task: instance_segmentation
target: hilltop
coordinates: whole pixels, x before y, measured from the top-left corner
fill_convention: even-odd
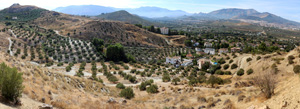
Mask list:
[[[35,6],[25,6],[18,4],[13,4],[13,5],[0,11],[0,21],[26,21],[33,20],[39,17],[40,17],[40,16],[43,11],[47,11],[45,9],[39,8]]]
[[[124,10],[120,10],[122,11],[118,11],[110,13],[102,14],[95,17],[100,18],[101,18],[109,20],[119,21],[126,22],[133,24],[140,24],[150,26],[150,25],[154,25],[156,23],[151,22],[140,17],[136,15],[133,15]]]

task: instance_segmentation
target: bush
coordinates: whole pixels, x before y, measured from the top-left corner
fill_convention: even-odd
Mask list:
[[[22,73],[18,73],[17,69],[16,68],[12,68],[8,67],[5,63],[2,63],[0,66],[0,83],[1,95],[6,98],[6,99],[11,101],[16,102],[18,98],[22,96],[22,91],[24,87],[22,84],[23,80],[22,77]]]
[[[135,95],[132,88],[128,87],[124,89],[120,92],[119,96],[120,95],[122,97],[127,98],[125,99],[130,99],[134,97]]]
[[[164,74],[162,79],[164,83],[165,82],[169,82],[171,80],[169,74]]]
[[[252,57],[251,59],[250,57],[245,60],[248,62],[252,61]]]
[[[219,75],[224,75],[224,72],[221,70],[217,70],[215,73]]]
[[[233,74],[229,71],[225,71],[224,74],[226,75],[230,75]]]
[[[262,59],[261,58],[261,56],[259,56],[255,59],[258,60]]]
[[[244,75],[244,71],[245,70],[241,69],[239,71],[238,69],[237,75],[240,76]]]
[[[116,88],[123,89],[125,89],[125,87],[122,83],[118,83],[116,86]]]
[[[140,91],[142,91],[146,90],[147,84],[144,82],[142,82],[139,86]]]
[[[157,85],[151,84],[153,85],[149,85],[151,86],[147,88],[146,91],[149,93],[158,93],[158,89]]]
[[[294,65],[293,71],[296,73],[300,73],[300,65],[296,65],[295,67]]]
[[[214,84],[223,84],[224,83],[223,79],[220,78],[212,75],[212,77],[211,75],[207,81],[207,84],[211,84],[211,87],[214,87]]]
[[[289,57],[288,55],[288,60],[289,64],[293,64],[294,63],[293,59],[294,61],[295,57],[291,55]]]
[[[229,64],[225,64],[223,67],[224,70],[227,70],[229,68]]]
[[[274,93],[274,91],[275,87],[277,83],[276,79],[277,80],[275,75],[273,74],[275,73],[267,72],[262,75],[259,75],[253,78],[252,79],[255,85],[260,88],[260,89],[265,96],[267,98],[271,98],[271,97]]]
[[[180,82],[180,78],[177,77],[172,80],[172,81],[174,84],[175,85],[179,84],[177,83]]]
[[[230,63],[234,62],[233,61],[232,58],[229,62]]]
[[[248,69],[247,71],[247,75],[249,75],[253,73],[253,69]]]
[[[238,66],[236,64],[232,64],[231,67],[231,69],[236,69]]]

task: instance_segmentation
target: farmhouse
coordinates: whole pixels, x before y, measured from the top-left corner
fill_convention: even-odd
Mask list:
[[[215,49],[211,48],[205,48],[204,51],[206,54],[214,55],[215,53]]]

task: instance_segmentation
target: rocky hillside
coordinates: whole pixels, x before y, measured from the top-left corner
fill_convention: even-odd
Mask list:
[[[113,13],[102,14],[95,17],[100,18],[101,18],[109,20],[119,21],[126,22],[133,24],[140,24],[148,26],[153,25],[155,24],[142,18],[136,15],[133,15],[127,12],[128,11],[120,10],[122,11],[111,12]]]
[[[13,5],[0,11],[0,21],[26,21],[33,20],[39,17],[40,17],[40,16],[43,11],[47,11],[45,9],[39,8],[38,7],[25,5],[13,4]]]

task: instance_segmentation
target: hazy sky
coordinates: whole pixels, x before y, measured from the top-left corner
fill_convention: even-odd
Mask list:
[[[155,6],[169,9],[174,10],[181,10],[186,11],[192,13],[205,12],[205,13],[213,11],[219,9],[228,8],[232,8],[255,9],[261,12],[269,12],[280,16],[288,19],[300,22],[300,0],[1,0],[0,9],[8,7],[14,3],[19,3],[22,5],[34,5],[51,10],[57,7],[72,5],[91,5],[89,4],[97,5],[114,7],[119,8],[137,8],[143,6]]]

